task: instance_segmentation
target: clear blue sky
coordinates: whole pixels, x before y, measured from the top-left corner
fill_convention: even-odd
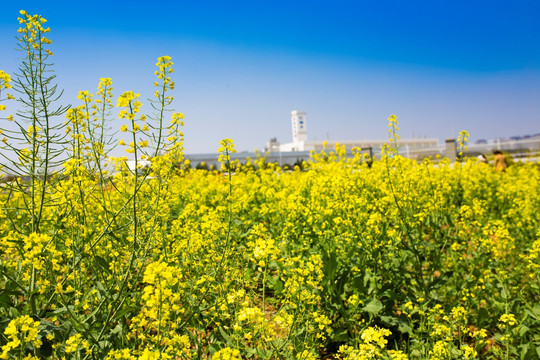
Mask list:
[[[125,1],[103,1],[81,2],[47,1],[4,2],[0,14],[0,69],[13,73],[17,66],[18,53],[14,50],[18,12],[22,6],[31,14],[39,13],[48,20],[58,81],[65,90],[64,102],[76,104],[77,90],[95,90],[99,77],[112,77],[116,96],[126,90],[135,90],[145,98],[151,96],[155,63],[158,56],[171,55],[175,64],[175,109],[186,114],[186,153],[215,152],[220,139],[227,137],[235,139],[238,150],[262,149],[269,137],[277,137],[282,143],[291,141],[290,110],[307,111],[308,138],[343,140],[386,137],[387,117],[396,113],[404,139],[412,134],[443,139],[454,136],[462,129],[470,131],[471,140],[540,133],[540,1],[292,1],[221,1],[201,0],[175,2]],[[122,123],[115,119],[114,127]]]

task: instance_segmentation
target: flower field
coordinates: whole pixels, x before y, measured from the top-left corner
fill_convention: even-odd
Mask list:
[[[80,103],[67,108],[56,105],[58,96],[54,82],[46,19],[21,12],[18,46],[24,56],[17,76],[0,71],[0,118],[15,130],[2,129],[2,152],[7,156],[3,181],[0,197],[0,359],[505,359],[540,359],[540,165],[532,163],[511,165],[503,174],[473,159],[451,164],[449,160],[417,162],[398,156],[397,118],[390,116],[391,145],[381,160],[371,161],[359,152],[349,159],[342,148],[327,150],[287,172],[261,158],[239,165],[230,158],[235,151],[232,140],[224,138],[218,151],[225,171],[195,170],[182,159],[182,113],[172,112],[173,64],[168,56],[158,58],[154,98],[144,105],[136,92],[113,95],[112,79],[101,78],[96,92],[80,91]],[[135,170],[127,167],[127,157],[109,157],[112,147],[120,145],[135,162]],[[114,137],[108,129],[114,116],[124,122]],[[12,116],[10,105],[16,97],[25,106]],[[466,133],[461,133],[460,152],[466,145]],[[141,160],[151,160],[150,169],[145,169]]]

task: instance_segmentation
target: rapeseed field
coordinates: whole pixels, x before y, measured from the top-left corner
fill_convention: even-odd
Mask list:
[[[0,71],[0,118],[14,126],[2,130],[2,153],[7,155],[0,201],[0,359],[484,359],[534,359],[540,357],[540,165],[533,163],[511,165],[504,173],[474,159],[451,163],[449,159],[414,161],[400,156],[397,117],[389,117],[390,140],[381,160],[370,159],[358,152],[348,159],[343,148],[327,149],[288,172],[260,157],[244,165],[233,162],[234,142],[224,138],[218,150],[223,171],[193,170],[183,158],[183,115],[172,110],[173,62],[169,56],[158,57],[154,99],[145,105],[135,91],[114,95],[112,79],[100,79],[95,92],[80,91],[80,103],[67,108],[57,105],[59,95],[52,70],[49,31],[44,18],[21,11],[18,47],[23,57],[17,76]],[[115,110],[123,123],[114,138],[108,130]],[[460,133],[458,152],[464,153],[468,133]],[[110,157],[113,146],[123,147],[126,157]],[[25,106],[16,114],[9,113],[16,98]],[[127,155],[136,160],[134,169],[127,167]]]

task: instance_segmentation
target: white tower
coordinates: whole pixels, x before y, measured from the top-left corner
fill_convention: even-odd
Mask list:
[[[307,141],[307,132],[306,113],[301,111],[295,110],[291,112],[292,130],[292,138],[294,143],[299,142]]]

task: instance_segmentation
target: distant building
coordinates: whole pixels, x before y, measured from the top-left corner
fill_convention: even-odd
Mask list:
[[[293,143],[307,142],[307,132],[306,113],[300,111],[294,110],[291,112],[292,134]]]
[[[326,148],[333,150],[336,144],[343,146],[348,150],[355,148],[369,149],[367,148],[379,149],[384,144],[389,142],[388,139],[378,140],[343,140],[339,141],[331,140],[324,141],[308,140],[307,131],[307,126],[306,113],[298,110],[291,111],[292,142],[283,144],[279,143],[276,138],[272,138],[267,144],[266,151],[292,152],[299,151],[321,151]],[[410,139],[403,139],[398,142],[399,146],[403,149],[407,149],[411,150],[435,147],[438,146],[438,139],[434,138],[412,138]]]
[[[254,161],[259,157],[264,157],[267,162],[274,162],[280,165],[291,165],[308,159],[312,156],[311,151],[333,150],[337,144],[345,147],[347,151],[347,156],[352,157],[351,148],[359,148],[363,150],[365,154],[376,157],[380,157],[380,150],[383,144],[389,144],[389,139],[379,140],[354,140],[336,141],[332,140],[322,141],[308,140],[306,113],[298,110],[291,111],[292,142],[281,144],[275,137],[270,139],[267,143],[263,153],[253,152],[248,153],[244,152],[231,154],[231,160],[237,160],[243,164]],[[430,156],[435,156],[443,152],[438,143],[438,139],[432,138],[412,138],[399,140],[400,154],[415,159],[420,159]],[[209,154],[185,154],[185,158],[189,160],[195,166],[202,164],[208,168],[214,167],[220,168],[217,154],[213,153]],[[455,143],[453,146],[455,153]]]
[[[265,151],[270,152],[279,152],[280,150],[280,144],[277,140],[277,138],[271,138],[267,143],[265,149]]]

